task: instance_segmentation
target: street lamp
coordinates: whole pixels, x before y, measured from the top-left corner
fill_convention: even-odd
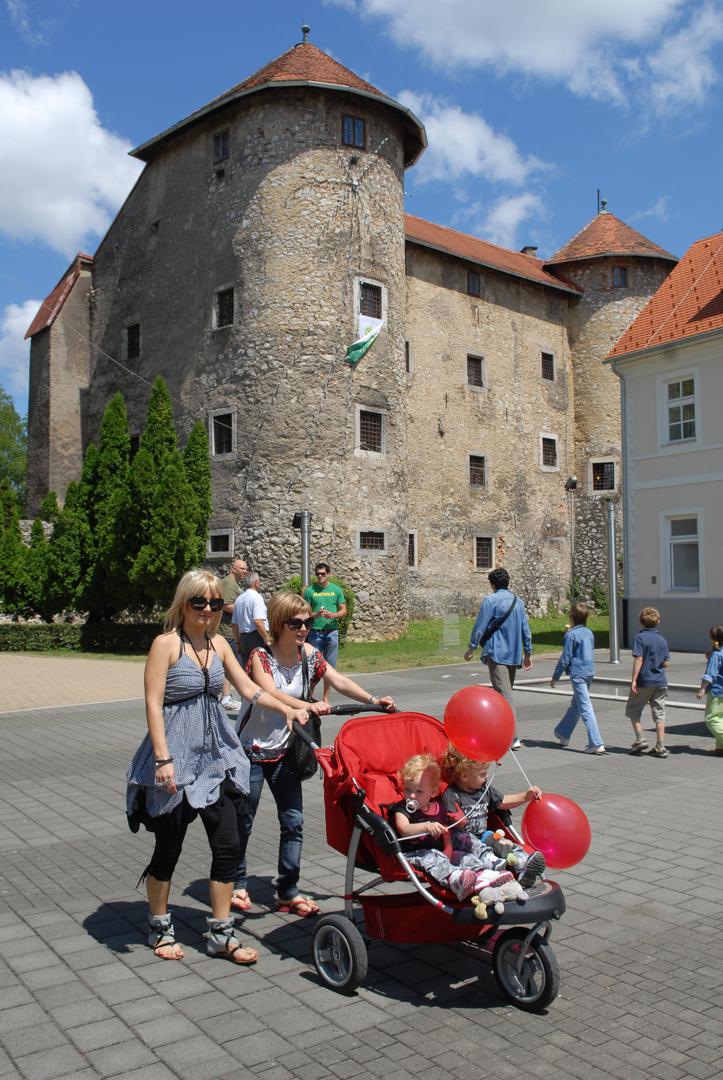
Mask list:
[[[576,476],[572,475],[565,480],[564,488],[568,495],[570,522],[570,545],[571,575],[570,590],[571,604],[575,602],[576,597],[575,580],[575,549],[574,551],[575,533],[574,503],[573,494],[577,487],[577,480]]]

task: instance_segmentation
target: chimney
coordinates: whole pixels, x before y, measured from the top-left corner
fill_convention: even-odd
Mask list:
[[[531,256],[535,256],[538,250],[538,246],[529,245],[525,245],[520,250],[522,254]]]

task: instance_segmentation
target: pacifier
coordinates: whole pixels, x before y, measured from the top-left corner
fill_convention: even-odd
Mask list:
[[[419,804],[415,796],[410,796],[406,799],[405,808],[408,814],[412,814],[419,810]]]

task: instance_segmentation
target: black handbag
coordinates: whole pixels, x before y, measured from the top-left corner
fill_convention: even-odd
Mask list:
[[[287,746],[286,759],[289,769],[299,780],[303,781],[314,776],[318,770],[318,765],[315,753],[305,740],[292,732]],[[304,726],[304,731],[317,746],[321,746],[321,724],[320,719],[316,714],[310,713],[308,722]],[[309,701],[309,673],[307,653],[302,645],[301,655],[302,671],[302,701]]]

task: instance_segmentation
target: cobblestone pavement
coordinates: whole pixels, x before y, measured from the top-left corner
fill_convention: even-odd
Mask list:
[[[259,946],[260,962],[248,971],[206,956],[200,935],[205,926],[208,853],[202,827],[191,826],[172,896],[177,927],[187,955],[182,962],[160,962],[144,944],[145,903],[135,885],[151,848],[150,834],[130,834],[123,815],[124,769],[146,726],[140,700],[6,713],[0,718],[3,746],[0,775],[0,1076],[35,1080],[104,1077],[150,1080],[222,1078],[253,1074],[266,1080],[382,1077],[393,1080],[502,1077],[665,1079],[719,1076],[722,1034],[723,946],[717,922],[723,879],[719,840],[723,806],[722,761],[706,754],[711,742],[699,712],[669,710],[669,759],[633,758],[626,753],[631,734],[620,703],[597,702],[600,725],[611,753],[600,759],[583,755],[584,735],[576,732],[571,749],[559,750],[550,734],[565,702],[560,698],[520,692],[521,765],[543,789],[565,793],[582,804],[592,822],[593,848],[581,866],[557,873],[569,908],[551,937],[562,975],[561,995],[544,1015],[524,1014],[501,997],[489,968],[467,947],[371,945],[369,979],[355,995],[345,998],[321,987],[309,959],[313,922],[274,913],[271,889],[277,834],[273,803],[264,795],[249,853],[254,907],[243,924],[243,939]],[[307,823],[302,884],[327,912],[341,910],[344,859],[325,846],[321,785],[314,779],[305,785]],[[439,714],[451,692],[482,677],[479,664],[362,677],[373,692],[393,691],[402,707]],[[496,780],[507,791],[525,786],[510,754]],[[684,658],[672,668],[676,681],[698,682],[700,659]],[[541,661],[533,674],[549,675],[551,662]],[[628,657],[614,675],[628,674]]]

